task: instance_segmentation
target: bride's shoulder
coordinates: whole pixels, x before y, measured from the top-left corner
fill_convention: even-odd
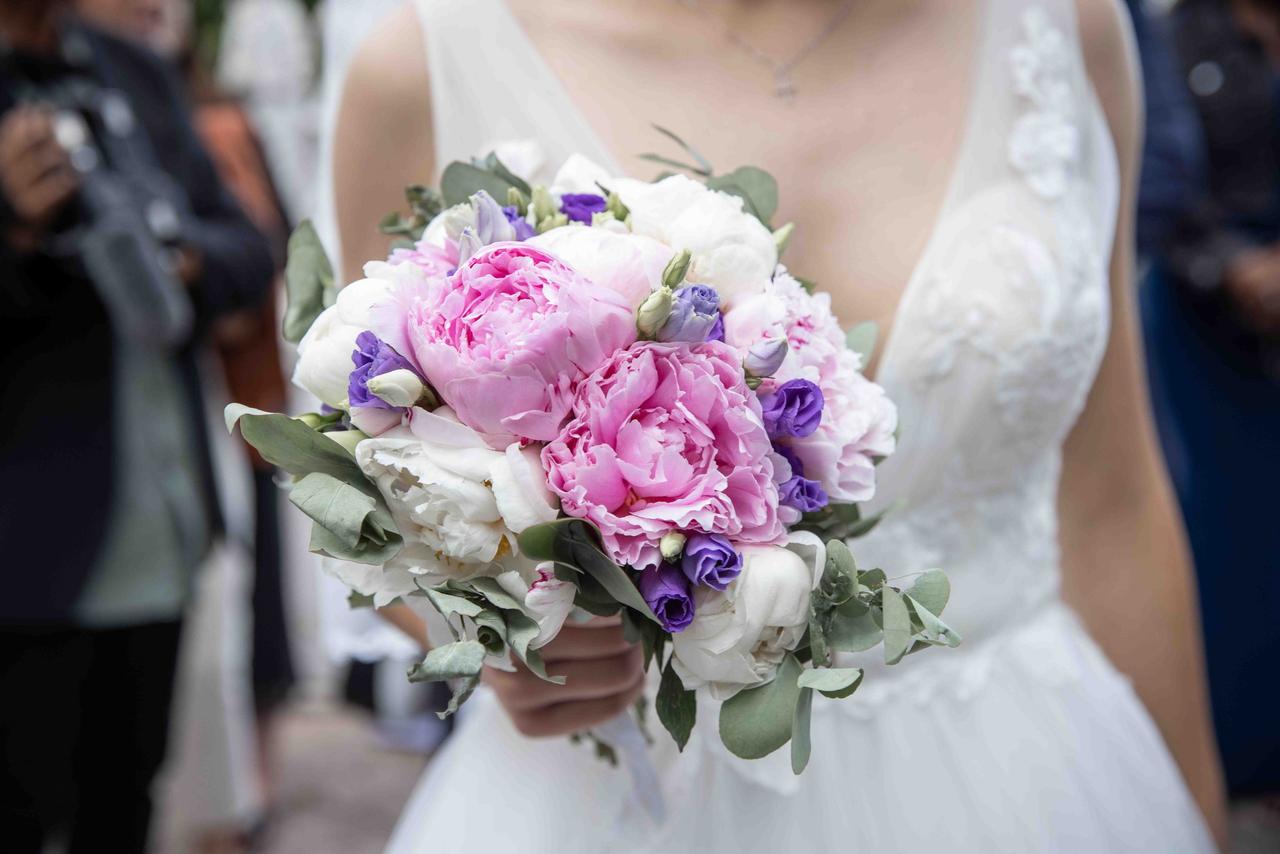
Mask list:
[[[1136,45],[1133,34],[1132,21],[1120,0],[1075,0],[1081,45],[1087,72],[1119,145],[1128,145],[1140,130],[1142,105]]]
[[[372,110],[389,107],[402,108],[406,101],[422,101],[427,91],[427,69],[423,34],[415,4],[407,0],[387,14],[372,28],[356,50],[347,69],[344,85],[344,100],[355,103],[362,103]]]

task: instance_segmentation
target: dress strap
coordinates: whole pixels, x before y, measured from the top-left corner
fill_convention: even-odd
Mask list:
[[[501,0],[414,0],[423,31],[429,76],[438,168],[451,161],[480,156],[504,144],[536,140],[552,172],[572,153],[582,153],[615,173],[616,162],[569,97],[562,84],[537,51],[517,19]]]

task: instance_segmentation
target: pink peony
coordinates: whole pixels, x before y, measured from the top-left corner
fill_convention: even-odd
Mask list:
[[[808,294],[796,279],[780,271],[764,293],[742,300],[725,315],[726,341],[745,355],[750,346],[767,337],[784,336],[788,342],[788,353],[778,371],[760,387],[761,395],[792,379],[807,379],[817,384],[824,396],[824,411],[818,429],[807,437],[788,440],[789,446],[803,466],[805,477],[818,480],[831,499],[840,502],[863,502],[871,499],[875,491],[875,461],[894,452],[897,411],[880,386],[863,377],[860,357],[846,346],[845,335],[831,310],[829,293]]]
[[[427,379],[463,423],[482,434],[494,448],[504,448],[514,440],[548,441],[556,437],[570,410],[578,383],[637,337],[632,309],[615,293],[596,286],[548,253],[521,243],[503,242],[484,247],[452,276],[433,281],[410,300],[404,326],[410,353]]]
[[[434,245],[425,241],[421,241],[412,248],[397,248],[392,251],[388,259],[388,264],[397,265],[408,263],[413,264],[431,277],[448,275],[457,265],[458,256],[456,244],[450,242],[444,247]]]
[[[670,531],[727,535],[737,543],[780,543],[786,535],[780,520],[770,447],[756,396],[746,387],[739,357],[733,349],[716,341],[694,346],[642,342],[616,354],[582,384],[574,403],[572,420],[542,454],[552,490],[560,496],[564,513],[591,521],[601,529],[607,551],[615,561],[643,570],[660,562],[659,540]]]
[[[638,306],[650,293],[661,285],[663,273],[675,251],[651,238],[630,233],[619,223],[614,223],[620,231],[604,226],[589,227],[577,224],[555,228],[530,239],[529,244],[545,250],[567,263],[596,284],[619,293],[629,305]]]

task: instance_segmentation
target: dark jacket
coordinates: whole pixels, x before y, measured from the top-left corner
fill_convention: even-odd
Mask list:
[[[1235,306],[1222,289],[1225,270],[1239,252],[1280,242],[1280,103],[1277,77],[1262,47],[1238,28],[1228,3],[1217,0],[1184,0],[1171,15],[1171,27],[1181,70],[1193,98],[1205,146],[1206,176],[1198,201],[1187,209],[1168,238],[1162,263],[1179,286],[1178,293],[1209,343],[1237,370],[1248,375],[1275,375],[1280,366],[1277,342],[1261,339],[1241,323]]]
[[[0,625],[67,623],[101,548],[108,521],[113,482],[113,335],[103,306],[86,276],[40,254],[20,256],[0,239],[0,580]],[[192,340],[176,354],[195,424],[199,425],[206,515],[217,524],[217,511],[194,351],[210,320],[220,313],[256,305],[268,296],[274,269],[268,245],[222,186],[193,129],[178,79],[164,62],[142,48],[79,24],[69,26],[92,50],[86,69],[103,84],[123,92],[151,144],[148,156],[186,192],[194,218],[183,239],[201,254],[204,272],[191,289],[198,322]],[[15,81],[0,71],[0,115],[14,105]]]

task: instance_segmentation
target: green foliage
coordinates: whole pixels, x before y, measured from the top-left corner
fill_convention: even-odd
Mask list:
[[[687,743],[696,720],[697,705],[696,692],[686,690],[674,668],[673,659],[668,661],[663,671],[655,704],[658,718],[677,744],[678,749],[682,752]]]
[[[707,179],[706,184],[713,189],[743,198],[745,210],[754,216],[768,228],[771,228],[770,222],[778,207],[778,189],[776,181],[770,174],[756,167],[744,166],[736,169],[726,175],[715,176]]]
[[[450,207],[467,202],[473,194],[483,190],[500,203],[505,203],[510,189],[514,188],[527,197],[532,197],[532,188],[502,164],[493,152],[485,158],[475,160],[471,163],[456,161],[449,164],[442,174],[440,190],[444,205]]]
[[[722,741],[734,755],[747,759],[761,758],[783,746],[792,736],[796,708],[800,693],[798,681],[802,666],[795,656],[788,654],[783,660],[773,680],[764,685],[741,691],[722,705],[719,720],[719,730]]]
[[[878,324],[873,321],[864,321],[851,328],[846,335],[847,347],[860,355],[863,366],[869,364],[876,346],[878,335]]]
[[[420,185],[412,185],[406,188],[405,193],[409,208],[409,214],[406,218],[401,212],[390,212],[379,224],[379,228],[382,233],[397,239],[393,243],[393,248],[398,245],[408,248],[420,240],[428,224],[443,208],[443,199],[438,190]]]
[[[528,558],[538,561],[555,561],[558,565],[580,573],[573,581],[579,584],[584,592],[602,588],[604,596],[587,597],[588,603],[603,601],[617,602],[634,610],[656,623],[656,619],[626,571],[611,560],[601,549],[599,532],[593,525],[580,519],[568,518],[531,527],[519,535],[520,550]],[[587,581],[588,577],[595,585],[594,589]]]
[[[477,640],[463,640],[433,648],[420,663],[413,665],[408,672],[409,681],[414,682],[445,681],[480,675],[486,655],[486,648]]]
[[[283,338],[292,343],[299,342],[317,317],[336,297],[334,270],[311,220],[303,220],[290,236],[287,247],[288,255],[285,272],[287,306],[282,326]]]

